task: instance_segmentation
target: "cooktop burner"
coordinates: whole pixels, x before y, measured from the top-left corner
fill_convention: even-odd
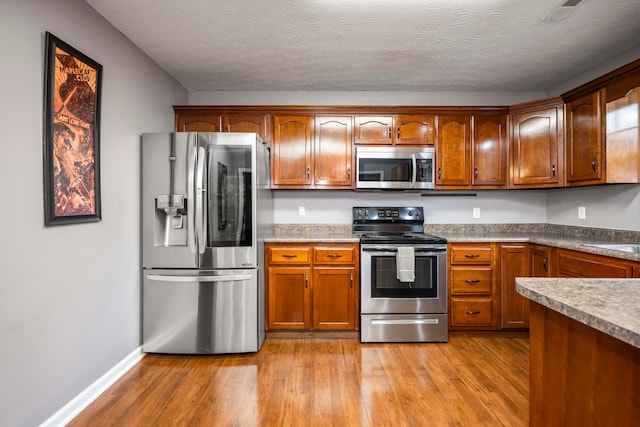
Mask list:
[[[424,212],[422,207],[353,207],[353,223],[352,227],[353,233],[360,237],[361,243],[393,243],[398,244],[415,243],[446,244],[446,239],[424,234]]]

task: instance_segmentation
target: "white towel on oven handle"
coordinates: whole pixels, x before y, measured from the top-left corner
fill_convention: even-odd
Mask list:
[[[415,253],[413,247],[406,247],[402,246],[397,248],[396,262],[397,274],[397,279],[402,282],[415,282]]]

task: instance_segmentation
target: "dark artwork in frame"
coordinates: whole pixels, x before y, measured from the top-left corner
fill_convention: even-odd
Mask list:
[[[85,55],[48,32],[45,36],[44,127],[44,205],[46,226],[101,221],[100,183],[100,111],[102,66]]]

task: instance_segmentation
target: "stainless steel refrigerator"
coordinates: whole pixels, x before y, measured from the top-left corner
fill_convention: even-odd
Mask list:
[[[251,133],[210,133],[178,132],[174,133],[147,133],[142,135],[142,301],[143,351],[157,353],[208,354],[257,352],[264,338],[264,234],[272,224],[272,208],[270,188],[269,153],[258,135]]]

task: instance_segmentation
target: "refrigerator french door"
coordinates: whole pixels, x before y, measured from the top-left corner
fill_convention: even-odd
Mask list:
[[[264,338],[264,312],[263,229],[271,223],[272,211],[269,184],[269,155],[258,135],[246,133],[155,133],[142,136],[142,250],[143,272],[143,352],[188,353],[252,352],[258,350]],[[245,339],[248,333],[255,335],[255,339]],[[234,337],[239,342],[225,343]],[[220,334],[228,330],[228,338]]]

